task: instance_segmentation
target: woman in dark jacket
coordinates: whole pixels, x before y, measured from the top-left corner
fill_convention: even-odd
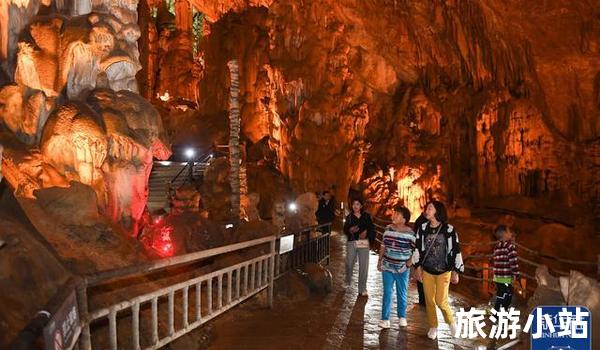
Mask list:
[[[453,226],[447,223],[447,214],[445,206],[440,201],[432,201],[427,204],[425,211],[425,216],[428,221],[416,228],[416,243],[418,255],[417,262],[415,263],[417,280],[422,281],[425,294],[427,319],[430,327],[427,336],[432,339],[437,338],[437,323],[436,306],[440,308],[446,321],[449,325],[453,337],[456,331],[452,311],[448,302],[449,283],[458,284],[458,273],[464,272],[464,267],[457,234]]]
[[[352,212],[346,217],[344,225],[344,232],[347,238],[346,248],[346,285],[350,285],[352,278],[354,266],[358,257],[359,263],[359,295],[367,298],[366,284],[368,275],[369,257],[369,247],[375,240],[375,229],[370,215],[363,210],[363,201],[360,199],[353,199],[351,204]]]

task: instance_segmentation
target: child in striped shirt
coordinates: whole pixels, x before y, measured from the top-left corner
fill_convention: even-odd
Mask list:
[[[393,223],[387,227],[383,235],[382,242],[380,249],[378,265],[378,270],[382,272],[383,284],[383,298],[381,328],[390,328],[390,323],[389,318],[391,310],[392,289],[395,283],[396,288],[397,304],[397,314],[399,318],[399,324],[402,328],[407,326],[406,314],[407,302],[407,293],[410,270],[409,268],[412,264],[412,255],[415,249],[415,243],[416,239],[413,230],[407,226],[410,219],[410,212],[407,208],[400,206],[396,206],[392,218]]]
[[[497,288],[496,299],[494,309],[498,312],[502,307],[506,310],[510,307],[513,293],[513,288],[512,286],[513,280],[517,280],[519,274],[518,265],[518,258],[516,248],[512,241],[512,233],[508,227],[504,225],[498,225],[495,229],[494,233],[498,241],[494,248],[492,263],[494,277],[493,278]]]

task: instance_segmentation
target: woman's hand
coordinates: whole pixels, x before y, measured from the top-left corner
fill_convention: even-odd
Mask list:
[[[422,267],[420,266],[415,269],[415,277],[417,281],[422,283],[423,281],[423,274]]]
[[[348,230],[352,233],[354,233],[358,232],[359,228],[358,226],[353,226]]]
[[[413,265],[412,258],[412,256],[410,259],[405,262],[407,263],[405,263],[408,268],[409,268]]]
[[[451,274],[451,280],[450,280],[452,284],[458,284],[459,282],[459,276],[458,272],[454,271],[452,271]]]
[[[381,272],[383,271],[382,268],[382,262],[383,261],[379,260],[378,259],[377,270]]]

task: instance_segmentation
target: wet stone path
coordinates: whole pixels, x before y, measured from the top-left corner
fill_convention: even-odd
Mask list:
[[[412,280],[409,289],[409,304],[407,313],[408,327],[400,329],[395,312],[395,297],[393,303],[390,329],[382,330],[378,325],[381,315],[382,286],[381,275],[376,269],[377,257],[372,251],[369,262],[368,298],[358,297],[358,265],[356,265],[352,286],[348,287],[344,285],[344,263],[345,249],[344,238],[334,233],[331,244],[331,262],[329,268],[333,275],[334,283],[333,292],[323,296],[313,295],[305,301],[293,302],[276,299],[274,309],[268,309],[258,302],[249,302],[216,319],[210,326],[210,339],[201,346],[184,341],[173,344],[172,349],[204,347],[211,349],[474,349],[481,345],[483,340],[469,340],[452,338],[439,310],[438,317],[440,323],[438,340],[430,340],[426,337],[427,327],[424,307],[419,306],[416,286]],[[466,307],[470,303],[451,291],[450,303],[455,311],[462,306]]]

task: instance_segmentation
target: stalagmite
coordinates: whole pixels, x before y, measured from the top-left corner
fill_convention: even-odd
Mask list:
[[[239,92],[239,73],[238,60],[229,60],[228,65],[230,72],[230,88],[229,111],[229,120],[230,124],[229,137],[229,152],[230,172],[229,177],[231,188],[231,211],[233,219],[239,220],[241,215],[240,198],[240,168],[241,164],[240,143],[240,115]]]

